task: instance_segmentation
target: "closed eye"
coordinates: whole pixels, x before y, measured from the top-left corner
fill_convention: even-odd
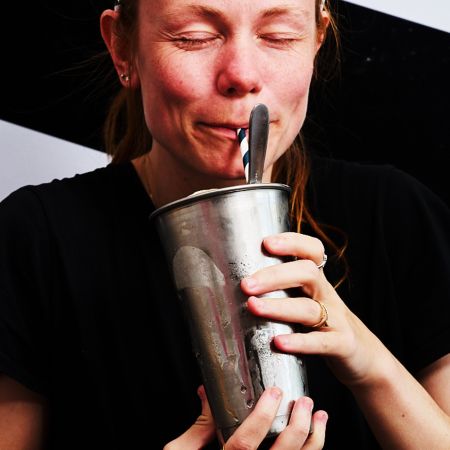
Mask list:
[[[220,38],[220,36],[216,34],[206,33],[190,33],[175,37],[174,40],[177,46],[183,49],[192,50],[205,48],[217,42]]]
[[[271,46],[283,48],[284,47],[290,47],[301,40],[301,36],[297,34],[293,33],[271,33],[267,34],[262,34],[257,37],[262,40]]]

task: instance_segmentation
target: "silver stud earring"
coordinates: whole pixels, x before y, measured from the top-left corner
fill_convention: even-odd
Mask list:
[[[127,83],[130,81],[130,77],[128,73],[124,73],[120,74],[120,76],[121,80]]]

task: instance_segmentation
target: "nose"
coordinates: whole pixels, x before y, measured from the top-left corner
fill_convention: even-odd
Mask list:
[[[217,78],[217,87],[219,92],[223,95],[229,97],[242,97],[248,94],[255,94],[261,91],[262,87],[262,74],[260,70],[260,66],[261,62],[257,60],[257,50],[253,47],[251,42],[247,41],[244,43],[243,39],[226,43],[222,49]]]

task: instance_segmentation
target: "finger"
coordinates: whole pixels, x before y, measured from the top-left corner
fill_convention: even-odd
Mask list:
[[[248,295],[259,295],[281,289],[288,289],[297,287],[301,287],[310,296],[315,298],[319,287],[319,283],[322,279],[323,273],[312,260],[298,260],[294,261],[278,264],[262,268],[249,277],[244,278],[241,282],[241,289]]]
[[[302,450],[318,450],[323,448],[325,443],[326,430],[326,426],[328,419],[328,414],[324,411],[320,410],[320,411],[315,412],[312,418],[312,428],[313,432],[309,436],[305,444],[302,448]]]
[[[247,305],[249,311],[257,316],[282,321],[293,323],[300,323],[306,326],[313,326],[321,320],[322,316],[322,308],[318,302],[307,298],[282,298],[278,299],[272,298],[259,298],[251,296],[248,300]]]
[[[298,448],[302,448],[309,435],[311,424],[311,416],[313,405],[313,401],[308,397],[301,397],[296,401],[292,410],[288,426],[280,433],[271,449],[274,450],[280,450]]]
[[[296,333],[274,336],[273,341],[274,345],[280,350],[287,353],[316,354],[321,355],[334,356],[340,354],[339,343],[339,339],[337,339],[337,334],[329,328],[324,328],[319,331],[314,331],[307,333]]]
[[[263,242],[266,250],[273,254],[288,256],[295,256],[302,259],[312,260],[317,265],[322,262],[325,251],[324,245],[319,239],[303,234],[292,232],[286,232],[265,238]]]
[[[214,439],[215,435],[215,426],[214,422],[204,388],[203,386],[200,386],[197,392],[202,402],[202,408],[200,416],[196,420],[195,422],[189,429],[176,439],[172,441],[164,447],[164,450],[196,450],[203,447]]]
[[[280,389],[275,386],[264,391],[251,414],[246,418],[226,443],[225,448],[228,450],[247,448],[257,448],[266,436],[276,415],[279,406],[281,401],[282,393]]]

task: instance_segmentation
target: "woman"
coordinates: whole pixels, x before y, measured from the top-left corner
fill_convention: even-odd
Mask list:
[[[304,121],[314,64],[331,19],[327,6],[313,0],[230,0],[122,0],[115,10],[104,11],[100,27],[123,87],[110,113],[106,136],[115,164],[91,173],[37,187],[21,189],[4,201],[0,210],[0,293],[0,372],[1,448],[132,448],[144,446],[189,449],[203,448],[214,440],[214,426],[189,343],[155,230],[148,225],[148,215],[157,207],[201,189],[242,184],[244,175],[235,129],[248,127],[249,112],[256,103],[265,103],[271,111],[270,136],[263,181],[285,181],[293,186],[293,219],[303,231],[265,238],[264,246],[271,254],[295,256],[297,261],[263,269],[241,282],[252,314],[311,327],[311,332],[276,337],[273,344],[284,352],[322,356],[308,359],[310,391],[316,405],[329,413],[326,448],[450,449],[450,372],[448,306],[449,266],[448,209],[425,188],[396,169],[349,164],[313,157],[309,163],[298,143],[293,143]],[[323,448],[327,412],[314,412],[311,398],[298,399],[289,424],[271,448]],[[269,428],[282,394],[275,388],[266,391],[249,417],[223,446],[227,449],[258,448]],[[256,297],[269,291],[302,286],[303,298],[269,301]],[[337,229],[348,237],[344,263]],[[338,270],[347,264],[350,272],[336,290],[340,277]],[[199,419],[196,398],[196,389],[203,403]],[[324,250],[331,256],[323,271]],[[314,433],[307,434],[312,420]]]

